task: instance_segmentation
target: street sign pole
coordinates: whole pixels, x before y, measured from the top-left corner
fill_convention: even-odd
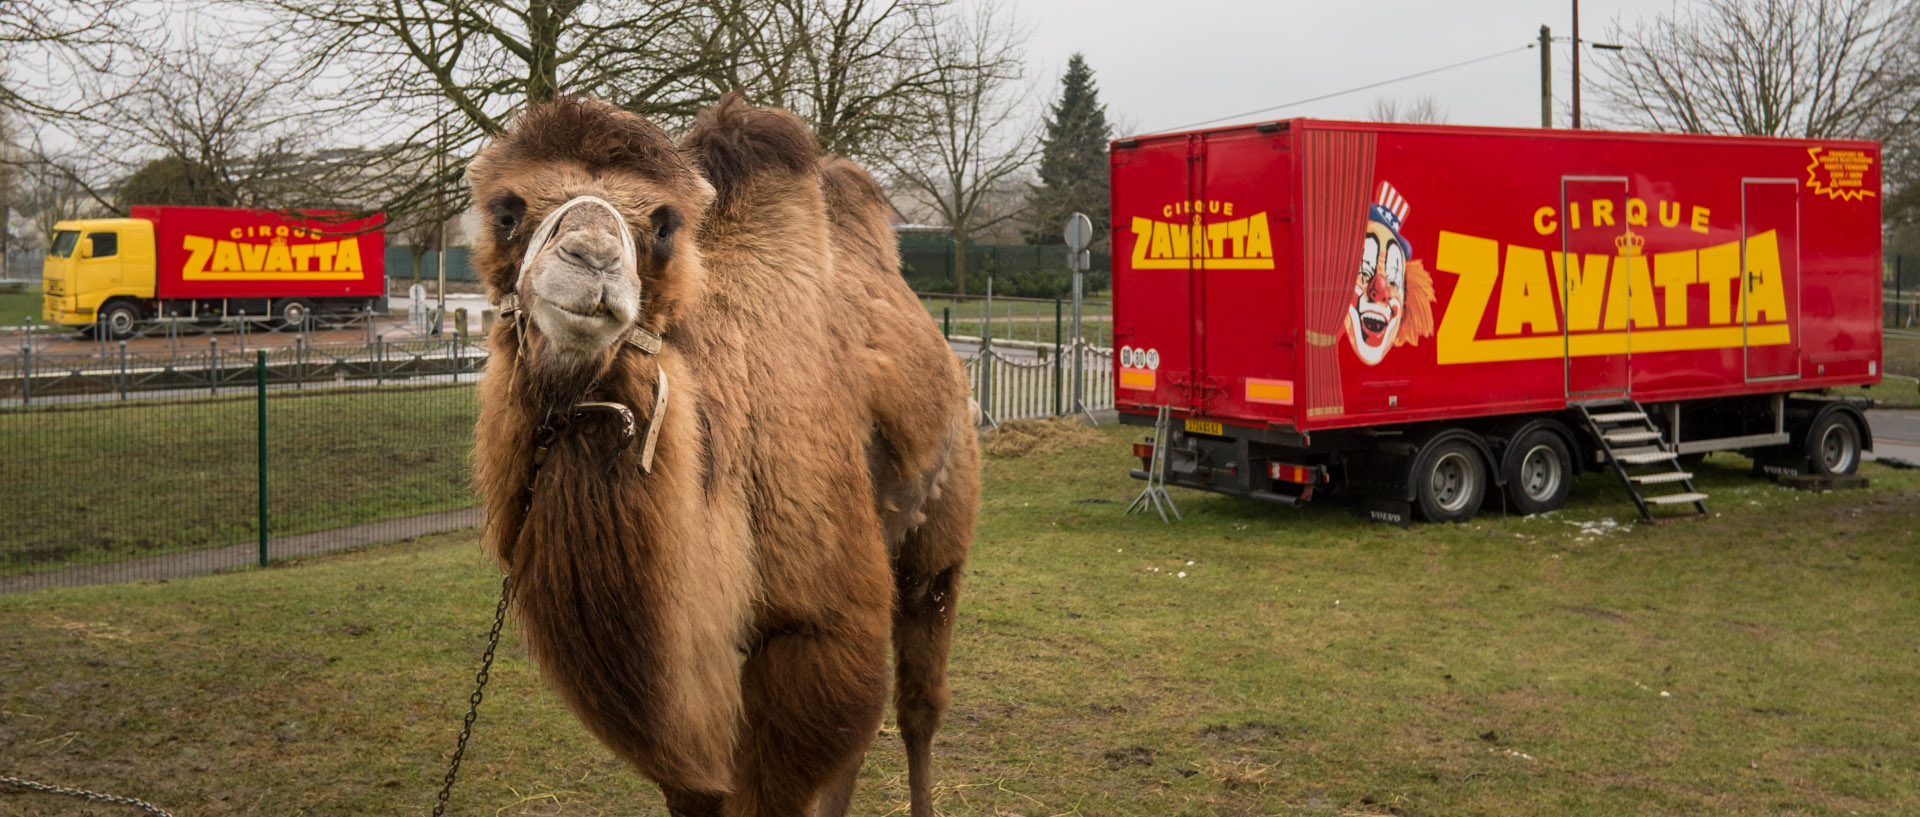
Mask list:
[[[1071,412],[1085,414],[1091,423],[1092,418],[1083,398],[1084,390],[1084,343],[1081,336],[1083,305],[1083,276],[1088,263],[1086,248],[1092,239],[1092,225],[1085,213],[1075,212],[1069,218],[1065,227],[1065,237],[1069,250],[1069,264],[1073,278],[1072,300],[1073,306],[1071,331],[1072,355],[1071,362]]]

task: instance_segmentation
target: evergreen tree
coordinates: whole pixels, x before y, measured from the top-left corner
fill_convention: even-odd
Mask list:
[[[1110,221],[1108,141],[1113,137],[1104,106],[1100,103],[1092,74],[1081,53],[1074,53],[1069,61],[1059,100],[1051,107],[1039,161],[1039,184],[1030,188],[1028,214],[1023,234],[1029,244],[1058,244],[1064,242],[1063,229],[1068,216],[1076,211],[1089,215],[1094,231],[1093,250],[1107,247]]]

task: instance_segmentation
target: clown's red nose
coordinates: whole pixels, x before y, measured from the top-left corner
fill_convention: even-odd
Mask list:
[[[1388,284],[1387,275],[1383,269],[1371,277],[1368,289],[1368,295],[1369,299],[1376,302],[1385,303],[1392,297],[1392,292]]]

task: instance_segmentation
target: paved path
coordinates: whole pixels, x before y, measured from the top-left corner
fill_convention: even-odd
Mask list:
[[[1898,458],[1910,463],[1920,464],[1920,409],[1874,409],[1868,412],[1868,419],[1874,438],[1875,448],[1868,456],[1869,460],[1884,458]]]
[[[185,552],[112,563],[64,568],[45,572],[0,578],[0,594],[57,586],[87,586],[141,580],[165,580],[258,564],[259,550],[257,542],[214,549]],[[391,542],[419,536],[474,527],[481,523],[479,508],[471,508],[311,533],[270,539],[269,553],[274,560],[313,555]]]

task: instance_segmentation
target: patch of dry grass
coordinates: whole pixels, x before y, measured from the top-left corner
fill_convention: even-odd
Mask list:
[[[1009,459],[1054,454],[1073,448],[1103,444],[1107,439],[1101,432],[1091,427],[1079,416],[1050,418],[1009,420],[982,435],[982,450],[991,455]]]

